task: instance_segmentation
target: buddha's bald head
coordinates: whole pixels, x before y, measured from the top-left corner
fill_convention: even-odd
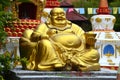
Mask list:
[[[61,8],[53,8],[50,13],[52,16],[53,13],[57,13],[61,12],[65,14],[65,11]]]

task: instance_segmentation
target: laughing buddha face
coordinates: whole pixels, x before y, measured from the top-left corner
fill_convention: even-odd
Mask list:
[[[66,21],[66,16],[64,10],[61,8],[53,8],[55,9],[51,10],[50,14],[51,16],[50,17],[52,26],[53,25],[59,27],[64,27],[66,25],[67,19]]]

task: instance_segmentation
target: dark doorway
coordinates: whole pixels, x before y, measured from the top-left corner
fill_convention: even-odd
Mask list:
[[[37,6],[36,6],[32,3],[23,3],[19,5],[19,18],[22,19],[36,19],[36,16]]]

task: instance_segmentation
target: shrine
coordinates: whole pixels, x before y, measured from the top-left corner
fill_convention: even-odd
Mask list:
[[[97,14],[99,15],[95,15],[91,17],[92,29],[93,32],[97,34],[96,39],[97,40],[96,43],[96,47],[98,50],[100,54],[100,61],[101,67],[105,67],[113,69],[117,69],[119,65],[119,60],[120,56],[119,49],[120,33],[118,32],[116,32],[113,30],[115,22],[116,22],[116,18],[112,15],[110,15],[110,9],[108,8],[108,4],[107,0],[100,0],[99,8],[97,10]]]
[[[15,30],[14,31],[12,30],[8,27],[5,28],[5,31],[8,33],[9,37],[21,37],[21,36],[25,29],[30,28],[28,29],[33,29],[34,31],[34,27],[35,29],[37,25],[38,26],[41,22],[42,13],[44,8],[51,8],[58,7],[60,6],[60,2],[59,2],[56,0],[49,0],[43,1],[39,0],[41,1],[37,0],[30,0],[30,2],[24,2],[26,3],[22,2],[24,3],[20,2],[22,3],[17,2],[19,3],[13,3],[12,8],[12,10],[16,17],[17,17],[21,20],[17,21],[14,21]],[[17,5],[17,7],[16,9],[15,5]],[[16,10],[17,8],[17,11]]]
[[[110,11],[110,8],[109,10],[107,0],[101,0],[99,6],[99,7],[96,12],[97,12],[98,15],[93,15],[95,16],[91,17],[92,30],[96,35],[97,33],[96,40],[97,38],[96,45],[95,45],[98,50],[100,54],[100,62],[102,67],[108,67],[113,66],[111,67],[117,69],[117,67],[119,63],[119,46],[118,41],[119,43],[119,37],[120,33],[119,32],[115,32],[113,29],[116,19],[113,15],[109,15]],[[9,36],[9,38],[13,39],[14,36],[14,39],[19,39],[19,37],[21,37],[24,31],[29,28],[30,29],[34,30],[42,21],[41,22],[40,17],[42,20],[42,15],[37,13],[45,11],[49,13],[51,9],[55,7],[60,7],[58,6],[63,5],[63,2],[67,3],[68,2],[63,0],[61,3],[56,0],[47,0],[45,1],[40,1],[42,2],[36,1],[31,1],[31,3],[21,3],[17,4],[19,7],[19,12],[14,12],[14,4],[13,7],[13,12],[21,19],[18,21],[14,22],[15,29],[14,32],[11,28],[7,27],[5,29]],[[79,21],[83,21],[87,24],[90,25],[87,18],[77,13],[74,8],[70,8],[66,11],[66,15],[67,19],[75,23],[78,23]],[[87,27],[89,27],[90,26],[86,26],[82,25],[84,24],[83,22],[79,22],[83,24],[81,25],[80,23],[80,25],[85,31]],[[32,11],[27,8],[31,6],[33,9],[34,7],[34,11],[32,12],[28,12],[30,11]],[[109,59],[111,60],[107,60],[107,58]],[[42,8],[46,7],[45,8],[45,9]],[[73,16],[73,17],[71,16],[72,14]],[[110,47],[110,52],[109,50]],[[37,15],[34,15],[35,14]],[[110,59],[111,58],[113,59]]]
[[[107,0],[100,0],[99,6],[100,7],[96,10],[97,14],[92,16],[90,20],[86,17],[78,13],[72,4],[68,3],[68,2],[73,0],[62,0],[61,2],[57,0],[30,0],[30,2],[20,2],[12,3],[12,8],[11,10],[19,20],[17,20],[13,22],[14,26],[14,29],[10,28],[9,26],[4,28],[4,29],[7,33],[8,34],[6,47],[8,51],[15,54],[14,56],[18,55],[21,58],[26,58],[30,62],[27,64],[23,65],[22,63],[18,65],[15,69],[9,71],[8,76],[9,80],[39,80],[43,79],[52,80],[70,80],[72,79],[77,80],[79,79],[84,80],[88,79],[93,80],[116,80],[116,76],[120,60],[120,43],[119,45],[120,37],[120,32],[116,32],[113,30],[116,19],[113,15],[110,15],[110,11]],[[56,17],[57,16],[66,16],[66,18],[61,18],[55,19]],[[58,22],[62,22],[63,24],[62,25],[58,23],[54,20],[58,20]],[[85,44],[84,39],[87,41],[83,50],[83,48],[84,42]],[[82,54],[81,55],[77,54],[81,49]],[[77,39],[82,36],[81,35],[86,37],[85,38]],[[79,43],[81,45],[82,43],[82,51],[80,46],[79,48]],[[75,24],[82,27],[78,28]],[[64,12],[59,8],[63,8]],[[64,20],[66,19],[65,24],[64,26]],[[82,34],[85,30],[85,34],[83,35]],[[87,54],[89,55],[84,55],[83,53]],[[62,28],[58,27],[62,26]],[[62,34],[62,38],[60,37]],[[90,55],[90,53],[92,54],[94,55]],[[84,31],[80,30],[83,29]],[[51,42],[46,42],[49,41]]]

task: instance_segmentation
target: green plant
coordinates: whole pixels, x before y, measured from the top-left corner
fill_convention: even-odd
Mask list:
[[[1,74],[0,76],[0,80],[4,80],[3,76]]]
[[[10,53],[7,51],[3,54],[0,53],[0,80],[3,80],[4,80],[8,74],[8,71],[15,68],[18,64],[19,63],[21,63],[24,70],[25,68],[26,70],[26,64],[27,66],[28,62],[27,58],[21,58],[17,56],[16,57],[14,56],[13,58],[12,53]],[[4,78],[4,79],[3,79],[3,78]]]
[[[7,71],[13,68],[13,64],[12,63],[17,59],[12,58],[9,52],[7,50],[4,54],[0,54],[0,73],[6,72]]]
[[[0,45],[5,46],[6,42],[7,34],[4,29],[6,27],[12,27],[14,30],[13,26],[14,28],[13,21],[17,19],[18,18],[14,18],[12,13],[11,12],[1,11],[0,12]]]
[[[0,0],[0,48],[4,46],[5,46],[7,37],[7,34],[4,29],[6,27],[14,27],[12,23],[13,23],[14,20],[16,20],[16,18],[14,18],[12,12],[5,10],[5,8],[9,7],[11,5],[11,1],[9,0]]]
[[[10,53],[7,51],[3,54],[0,53],[0,78],[3,76],[4,80],[5,79],[7,75],[9,70],[14,69],[16,66],[15,62],[19,62],[20,60],[20,58],[18,57],[12,57],[11,53]],[[0,79],[0,80],[1,80],[2,79]]]
[[[27,66],[28,62],[27,58],[23,57],[25,58],[21,58],[20,61],[22,65],[22,68],[25,69],[26,69],[26,64]]]
[[[9,54],[2,55],[4,54],[0,54],[0,73],[2,74],[4,70],[5,72],[10,69],[11,69],[11,61],[12,63],[11,58]]]

